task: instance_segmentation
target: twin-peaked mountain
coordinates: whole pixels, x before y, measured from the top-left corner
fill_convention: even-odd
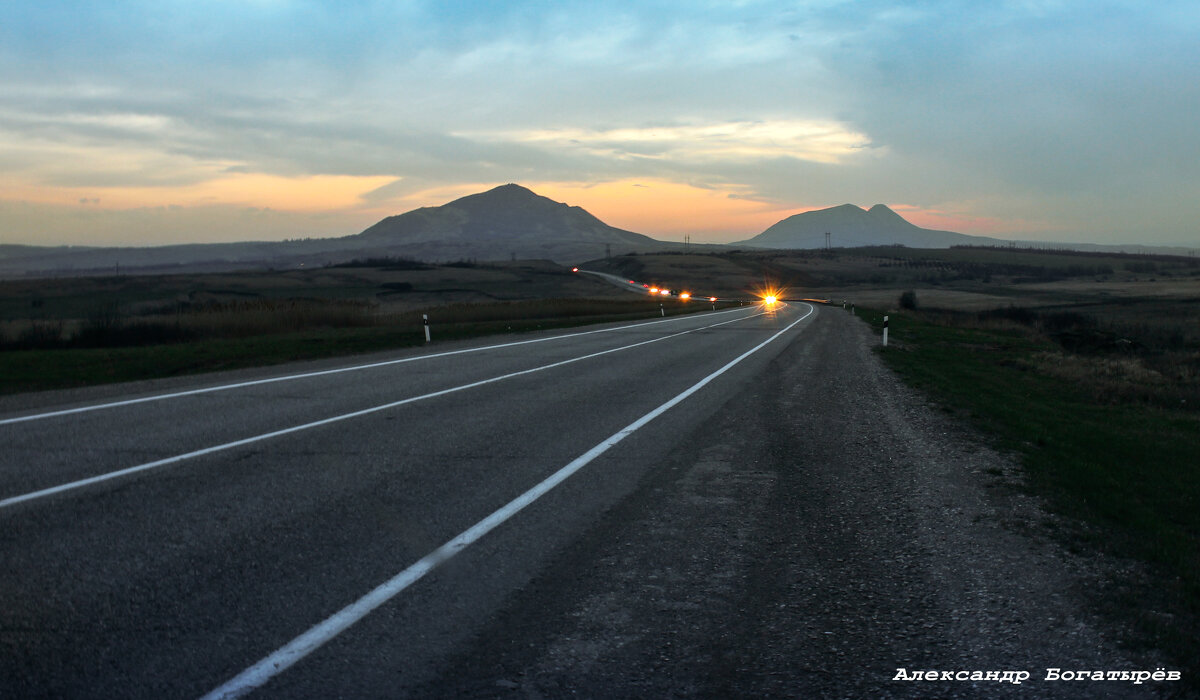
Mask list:
[[[778,222],[753,238],[743,241],[739,245],[769,248],[820,248],[826,246],[827,232],[829,245],[836,247],[847,247],[901,245],[917,248],[944,248],[956,245],[980,245],[1000,243],[998,240],[946,231],[921,228],[907,221],[883,204],[876,204],[867,211],[850,203],[839,206],[797,214]]]

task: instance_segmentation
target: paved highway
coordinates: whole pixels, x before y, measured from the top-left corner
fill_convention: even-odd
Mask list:
[[[426,348],[359,360],[6,399],[0,402],[0,553],[0,697],[266,697],[397,696],[431,682],[504,603],[642,482],[790,344],[801,343],[818,313],[807,303],[754,306],[632,324]]]

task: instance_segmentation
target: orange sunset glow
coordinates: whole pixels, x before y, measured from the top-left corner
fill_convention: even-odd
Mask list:
[[[752,236],[779,220],[804,209],[784,208],[766,201],[750,198],[745,189],[737,186],[704,188],[682,183],[659,180],[639,179],[589,185],[572,183],[536,183],[530,186],[535,192],[559,201],[584,208],[610,225],[654,236],[678,236],[687,233],[701,234],[693,242],[727,242]]]

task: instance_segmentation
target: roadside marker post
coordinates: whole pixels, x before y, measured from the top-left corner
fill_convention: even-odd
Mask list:
[[[427,343],[431,342],[430,326],[429,322],[429,318],[427,314],[422,314],[425,338],[425,342]]]
[[[665,318],[665,310],[662,303],[660,303],[660,315]]]
[[[882,343],[883,347],[887,347],[888,343],[888,336],[889,316],[885,315],[883,320]]]

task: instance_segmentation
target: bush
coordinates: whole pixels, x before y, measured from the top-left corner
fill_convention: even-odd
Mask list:
[[[907,290],[900,295],[899,300],[900,308],[910,310],[916,309],[918,305],[916,294],[914,290]]]

